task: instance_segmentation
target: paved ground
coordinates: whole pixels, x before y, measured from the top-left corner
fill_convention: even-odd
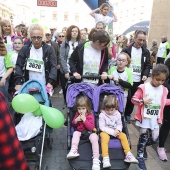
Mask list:
[[[53,131],[52,136],[54,140],[53,148],[52,150],[48,149],[44,150],[43,161],[43,167],[48,164],[48,170],[70,170],[72,169],[69,164],[66,158],[67,150],[67,126],[66,128],[65,126],[60,129],[56,130]],[[169,170],[170,168],[170,161],[166,162],[163,162],[159,160],[157,155],[153,147],[149,147],[147,148],[148,154],[148,159],[146,163],[148,170],[154,170],[152,169],[159,170]],[[66,115],[66,110],[62,108],[63,104],[63,100],[62,95],[59,95],[58,92],[61,89],[55,89],[55,93],[51,99],[54,107],[59,109],[59,110],[63,112],[64,115]],[[138,139],[138,130],[132,125],[134,124],[129,124],[128,127],[130,135],[132,146],[132,151],[136,156],[136,147]],[[170,160],[170,151],[168,143],[170,144],[170,137],[168,137],[167,144],[166,143],[167,152],[169,160]],[[136,165],[131,165],[129,169],[132,170],[137,170],[139,169]]]

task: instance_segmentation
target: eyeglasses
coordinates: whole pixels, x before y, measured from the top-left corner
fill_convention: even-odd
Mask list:
[[[74,43],[72,43],[73,50],[75,50]]]
[[[36,37],[34,36],[30,38],[35,41],[37,39],[39,41],[43,38],[39,36]]]
[[[15,41],[14,45],[21,45],[23,43],[18,43],[20,42],[16,43]]]
[[[62,35],[58,37],[62,38],[60,37],[66,37],[64,35]]]
[[[45,36],[50,36],[52,34],[45,34]]]
[[[122,62],[126,62],[128,60],[123,59],[121,59],[123,60],[119,59],[116,61]]]

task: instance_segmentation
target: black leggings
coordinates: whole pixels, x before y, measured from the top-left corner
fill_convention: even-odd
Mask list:
[[[164,109],[164,120],[162,125],[160,129],[159,138],[159,147],[164,147],[166,139],[167,139],[170,129],[170,113],[168,113],[170,110],[170,106],[166,106]]]

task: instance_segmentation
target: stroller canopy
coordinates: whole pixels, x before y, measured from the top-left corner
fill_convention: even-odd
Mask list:
[[[68,88],[66,97],[67,105],[70,108],[74,106],[76,99],[77,95],[78,95],[83,92],[84,93],[92,100],[93,98],[93,94],[94,88],[95,86],[91,84],[87,83],[77,83],[70,85]]]
[[[123,111],[124,105],[124,94],[123,90],[119,87],[114,85],[108,84],[104,84],[100,86],[99,86],[94,89],[93,96],[94,111],[97,112],[98,112],[99,104],[99,98],[101,93],[106,93],[115,95],[115,96],[118,100],[118,107],[120,112],[123,113],[124,109]]]

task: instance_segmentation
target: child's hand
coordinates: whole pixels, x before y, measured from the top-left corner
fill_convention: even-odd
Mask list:
[[[75,123],[78,123],[76,122],[82,121],[81,118],[80,114],[75,120]]]
[[[144,105],[147,105],[152,104],[152,100],[151,99],[143,98]]]
[[[5,78],[2,78],[0,82],[0,86],[2,87],[5,86],[6,80]]]
[[[85,122],[86,118],[87,117],[83,114],[80,115],[82,121]]]
[[[114,78],[110,75],[108,75],[108,78],[111,80]]]
[[[114,135],[112,136],[117,137],[120,133],[120,131],[116,129],[115,128]]]
[[[113,81],[118,83],[119,81],[119,79],[117,78],[113,78]]]

